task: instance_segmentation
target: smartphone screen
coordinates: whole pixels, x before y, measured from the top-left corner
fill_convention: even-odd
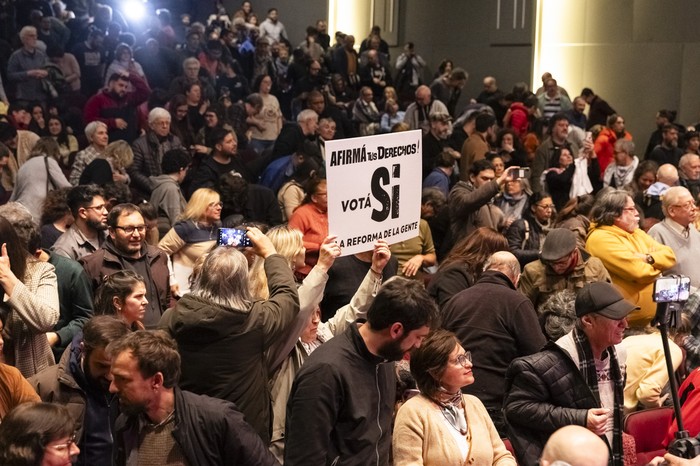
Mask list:
[[[245,230],[230,228],[218,228],[218,239],[217,244],[220,246],[228,246],[240,248],[252,247],[252,243],[248,237]]]
[[[669,277],[659,277],[654,283],[654,287],[653,300],[656,302],[680,302],[685,301],[689,298],[690,284],[690,278],[683,276],[673,276]]]

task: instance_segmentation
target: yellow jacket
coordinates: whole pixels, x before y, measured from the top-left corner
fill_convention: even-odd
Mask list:
[[[620,290],[625,298],[642,308],[631,313],[628,318],[630,326],[639,327],[644,326],[650,322],[656,313],[656,306],[652,298],[654,281],[661,273],[674,265],[676,261],[674,252],[670,247],[657,242],[641,229],[636,229],[633,233],[629,233],[616,226],[602,226],[592,225],[586,243],[586,248],[590,254],[600,259],[610,274],[612,281]],[[655,264],[648,264],[644,258],[635,256],[638,253],[652,255]]]

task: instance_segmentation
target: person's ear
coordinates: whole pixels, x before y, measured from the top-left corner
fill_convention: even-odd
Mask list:
[[[158,389],[163,387],[164,377],[162,373],[163,372],[157,372],[152,378],[152,380],[151,385],[154,391]]]
[[[394,322],[390,327],[389,332],[392,339],[394,340],[398,339],[402,337],[404,333],[404,329],[403,324],[399,322]]]
[[[122,303],[119,297],[117,296],[113,296],[112,300],[112,304],[113,306],[118,312],[121,311]]]

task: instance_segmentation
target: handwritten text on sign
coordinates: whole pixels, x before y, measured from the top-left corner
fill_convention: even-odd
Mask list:
[[[330,233],[337,236],[344,256],[370,250],[377,239],[384,239],[391,244],[417,236],[420,216],[422,150],[420,130],[326,142],[326,170],[328,181],[328,212]]]

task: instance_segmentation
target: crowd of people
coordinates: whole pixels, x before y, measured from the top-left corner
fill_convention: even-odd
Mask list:
[[[248,0],[233,12],[215,6],[205,20],[163,8],[152,12],[146,25],[129,24],[118,5],[89,1],[7,0],[0,15],[0,379],[0,464],[364,465],[469,464],[485,465],[634,464],[634,438],[622,433],[626,414],[669,403],[661,337],[655,327],[654,282],[663,275],[689,276],[691,293],[670,347],[673,365],[681,375],[700,370],[700,267],[694,256],[699,251],[700,133],[675,121],[675,111],[659,110],[644,155],[619,114],[589,87],[571,95],[547,72],[535,93],[523,82],[504,93],[493,76],[485,76],[479,96],[462,96],[470,74],[446,58],[433,75],[411,41],[394,60],[376,25],[357,47],[355,37],[337,32],[332,42],[325,19],[312,22],[302,43],[293,45],[275,7],[259,17]],[[365,252],[344,256],[328,223],[327,141],[409,130],[422,131],[422,213],[415,238],[393,244],[380,240]],[[248,247],[220,245],[221,227],[246,232]]]

